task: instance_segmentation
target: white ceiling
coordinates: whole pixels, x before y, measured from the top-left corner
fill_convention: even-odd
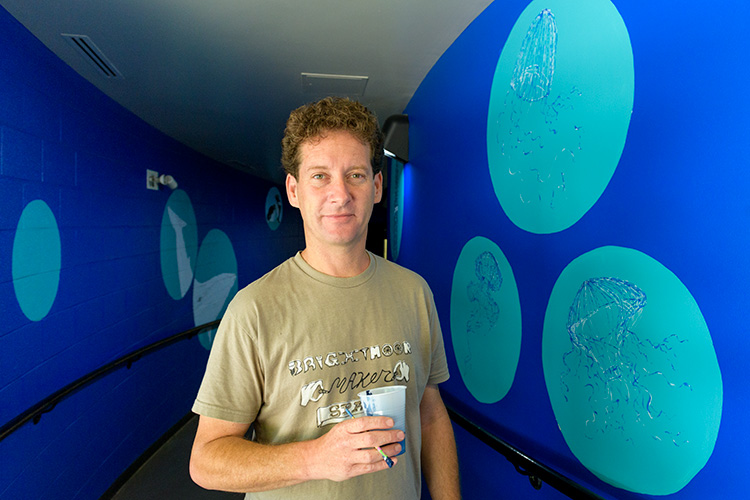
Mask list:
[[[428,71],[461,32],[490,4],[489,0],[15,0],[0,0],[0,4],[67,64],[117,102],[153,126],[190,147],[214,159],[278,183],[284,182],[280,167],[280,141],[288,111],[324,95],[326,87],[316,94],[303,87],[302,73],[368,76],[364,94],[355,97],[377,113],[381,123],[392,114],[401,113]],[[123,76],[119,78],[105,78],[61,35],[66,34],[87,35]]]

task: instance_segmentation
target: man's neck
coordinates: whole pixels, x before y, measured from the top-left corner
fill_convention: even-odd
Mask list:
[[[308,246],[301,253],[304,260],[312,267],[316,270],[325,274],[336,277],[351,277],[359,275],[366,270],[370,263],[370,259],[369,255],[363,246],[356,249],[342,249],[339,251],[333,251],[319,252]]]

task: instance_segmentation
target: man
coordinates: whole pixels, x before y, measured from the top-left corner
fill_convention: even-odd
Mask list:
[[[434,500],[459,498],[457,460],[452,427],[436,385],[448,378],[443,340],[431,292],[422,277],[366,251],[367,226],[374,206],[382,198],[383,182],[381,170],[382,138],[375,116],[360,104],[346,99],[328,98],[295,110],[289,118],[282,145],[288,200],[302,215],[305,238],[305,249],[238,293],[229,306],[215,338],[205,376],[192,410],[201,415],[191,457],[190,472],[195,482],[205,488],[248,493],[246,498],[273,499],[345,499],[364,498],[419,499],[422,469]],[[365,417],[356,393],[389,385],[406,385],[406,433],[394,428],[391,417]],[[390,469],[376,448],[394,459]],[[254,440],[244,438],[253,425]],[[399,442],[405,439],[404,454]]]

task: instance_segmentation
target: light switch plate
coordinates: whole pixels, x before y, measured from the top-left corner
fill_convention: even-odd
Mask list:
[[[158,179],[159,175],[158,172],[151,170],[147,170],[147,189],[155,190],[159,189]]]

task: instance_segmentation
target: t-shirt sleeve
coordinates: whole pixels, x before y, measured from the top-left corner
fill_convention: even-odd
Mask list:
[[[202,382],[192,409],[196,414],[238,423],[252,423],[258,414],[263,396],[263,369],[252,334],[248,329],[250,322],[238,319],[231,305],[222,319],[213,343]]]

